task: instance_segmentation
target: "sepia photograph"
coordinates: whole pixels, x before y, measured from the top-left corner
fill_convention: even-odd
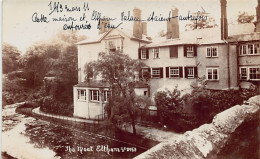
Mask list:
[[[1,159],[7,159],[157,159],[260,159],[260,0],[66,0],[2,0],[2,46],[2,83]]]

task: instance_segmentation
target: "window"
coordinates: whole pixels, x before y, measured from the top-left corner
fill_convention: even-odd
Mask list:
[[[155,58],[159,58],[159,48],[155,48],[153,49],[154,57]]]
[[[197,46],[195,45],[184,45],[184,57],[193,57],[197,56]]]
[[[178,77],[182,78],[183,76],[183,67],[166,67],[166,78],[180,78]]]
[[[253,80],[258,79],[260,79],[260,68],[249,68],[249,78]]]
[[[123,39],[116,39],[112,40],[109,40],[105,41],[105,47],[106,51],[108,51],[115,52],[116,50],[123,51]]]
[[[247,68],[243,67],[244,68],[240,68],[240,79],[242,80],[246,80],[247,78]]]
[[[99,90],[90,90],[90,101],[97,101],[95,102],[99,101]]]
[[[106,103],[111,95],[111,91],[106,90],[104,90],[103,94],[104,100]]]
[[[187,46],[187,57],[194,57],[194,47],[192,46]]]
[[[240,49],[239,54],[240,56],[247,55],[253,55],[260,54],[260,43],[254,43],[250,44],[246,44],[240,45]]]
[[[217,47],[208,47],[207,49],[207,53],[206,57],[218,57]]]
[[[78,94],[78,98],[77,99],[79,100],[86,101],[86,90],[83,89],[79,89],[77,90]]]
[[[207,80],[219,80],[218,69],[219,68],[207,68]]]
[[[194,78],[194,68],[187,68],[187,77],[190,78]]]
[[[147,59],[147,56],[146,51],[147,50],[143,49],[141,51],[141,59]]]
[[[160,68],[152,68],[152,78],[159,78],[160,76]]]
[[[169,72],[170,70],[169,75],[170,78],[176,77],[179,77],[179,68],[177,67],[170,67]]]
[[[197,77],[198,73],[197,71],[197,67],[186,67],[184,68],[185,74],[185,78],[193,78]]]
[[[243,80],[259,80],[260,78],[260,67],[241,67],[239,68],[240,74],[240,79]]]
[[[151,78],[163,78],[163,67],[158,67],[160,68],[151,68]]]
[[[240,55],[246,55],[247,53],[247,45],[241,45],[240,48]]]

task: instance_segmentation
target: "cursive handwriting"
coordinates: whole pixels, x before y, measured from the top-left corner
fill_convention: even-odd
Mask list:
[[[177,18],[179,16],[173,16],[175,17],[171,16],[171,10],[169,13],[168,17],[165,17],[161,16],[161,13],[159,16],[155,15],[154,10],[151,15],[150,13],[150,15],[147,19],[147,21],[153,21],[151,22],[156,21],[169,21],[173,18]]]
[[[42,22],[47,23],[49,23],[49,20],[48,22],[47,17],[42,14],[41,13],[40,17],[38,17],[38,13],[36,11],[32,16],[32,20],[33,22],[44,23]]]

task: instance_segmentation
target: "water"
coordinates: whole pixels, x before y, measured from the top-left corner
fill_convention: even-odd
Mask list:
[[[63,158],[67,159],[80,158],[132,158],[137,155],[145,151],[145,149],[135,146],[101,137],[94,134],[85,133],[79,132],[75,130],[49,123],[45,121],[39,120],[29,117],[15,113],[15,108],[12,106],[3,108],[2,148],[2,151],[15,158],[32,159],[46,159]]]

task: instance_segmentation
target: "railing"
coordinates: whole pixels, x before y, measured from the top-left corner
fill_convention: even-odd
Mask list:
[[[22,114],[34,117],[34,118],[43,120],[48,121],[55,124],[64,126],[68,126],[68,127],[83,131],[88,131],[95,132],[99,130],[100,126],[101,126],[99,121],[97,122],[87,122],[80,120],[75,119],[77,118],[72,118],[64,116],[57,115],[51,114],[42,113],[41,111],[38,113],[36,113],[32,111],[34,109],[30,108],[19,108],[15,110],[17,111],[15,112]]]

